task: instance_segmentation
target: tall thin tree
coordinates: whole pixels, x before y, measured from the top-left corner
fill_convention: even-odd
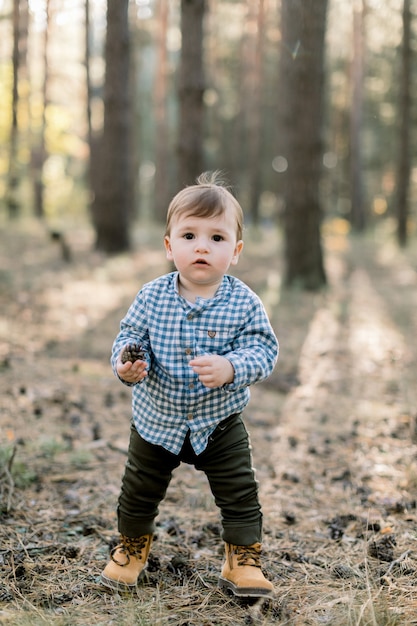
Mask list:
[[[43,174],[44,170],[44,165],[47,159],[46,131],[47,125],[47,111],[49,104],[49,81],[50,77],[48,57],[49,49],[50,31],[52,22],[51,17],[51,0],[46,0],[45,9],[45,27],[43,39],[42,61],[43,69],[43,79],[41,89],[41,118],[39,128],[32,146],[31,155],[31,159],[34,201],[34,214],[39,218],[43,218],[45,213],[44,200],[45,191]]]
[[[204,106],[203,98],[205,86],[203,54],[203,28],[206,5],[206,0],[181,0],[181,32],[182,40],[179,73],[179,118],[178,141],[178,183],[180,187],[184,185],[193,183],[203,168],[204,159],[203,154],[203,128]]]
[[[327,9],[327,0],[282,0],[281,19],[282,45],[280,59],[278,146],[282,162],[287,164],[286,171],[280,174],[285,207],[284,218],[285,248],[285,283],[290,286],[297,285],[303,288],[314,290],[326,283],[320,234],[321,214],[319,191],[322,163],[322,129],[324,74],[324,49]]]
[[[19,82],[19,66],[20,62],[19,53],[19,0],[13,0],[13,45],[12,62],[13,72],[12,95],[12,119],[10,135],[9,164],[6,199],[10,217],[16,217],[19,208],[19,204],[16,197],[16,191],[18,184],[17,161],[16,155],[17,153],[18,131],[18,108],[19,92],[18,88]]]
[[[87,135],[90,152],[92,151],[93,140],[92,117],[92,92],[91,69],[91,30],[90,7],[90,0],[85,0],[85,30],[84,34],[85,40],[85,60],[86,82],[86,104],[87,126]]]
[[[93,156],[99,161],[92,168],[99,173],[93,179],[95,187],[92,208],[92,214],[96,235],[96,248],[111,254],[127,250],[130,246],[130,232],[131,202],[134,197],[130,142],[131,128],[129,71],[130,51],[130,39],[128,13],[129,0],[107,0],[107,29],[105,50],[104,119],[103,129],[99,148]]]
[[[397,214],[397,236],[400,247],[406,246],[408,237],[407,225],[409,209],[409,198],[411,163],[411,157],[410,134],[411,127],[412,59],[412,46],[411,41],[412,27],[411,0],[404,0],[403,5],[402,19],[403,23],[403,35],[401,53],[400,95],[399,110],[400,127],[399,132],[399,148],[396,190]]]
[[[12,20],[13,28],[13,41],[12,64],[13,71],[12,78],[12,115],[9,146],[9,163],[5,197],[9,215],[12,219],[18,215],[20,208],[20,203],[18,199],[19,177],[19,161],[18,156],[20,128],[19,127],[19,117],[18,113],[21,102],[21,95],[19,86],[27,70],[27,50],[28,28],[28,0],[13,0]]]
[[[362,140],[363,134],[363,111],[364,89],[365,47],[365,23],[366,7],[365,0],[354,0],[353,5],[353,51],[351,67],[351,82],[352,86],[350,128],[350,179],[351,213],[350,217],[353,228],[359,232],[364,230],[366,222],[364,195],[364,176]]]
[[[236,120],[238,145],[235,157],[239,170],[236,174],[237,179],[241,178],[241,187],[246,190],[249,201],[249,213],[254,224],[259,222],[259,199],[261,191],[262,177],[262,165],[261,161],[263,121],[262,116],[262,94],[264,78],[264,52],[266,0],[248,0],[245,13],[244,32],[241,43],[240,56],[240,106],[238,115]]]
[[[262,115],[262,94],[264,79],[264,51],[265,31],[266,9],[266,0],[258,0],[257,5],[256,25],[255,32],[256,32],[254,54],[254,81],[252,95],[252,100],[253,112],[250,119],[249,132],[250,159],[249,166],[250,192],[250,210],[255,224],[259,223],[259,206],[262,183],[262,130],[263,132]]]
[[[166,0],[157,0],[157,36],[156,43],[157,63],[154,92],[154,106],[156,127],[155,148],[155,189],[154,194],[155,216],[161,222],[165,218],[170,192],[170,181],[168,163],[169,157],[168,94],[168,54],[167,43],[169,4]]]

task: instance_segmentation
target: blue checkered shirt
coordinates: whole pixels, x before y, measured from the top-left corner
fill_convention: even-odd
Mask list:
[[[132,388],[133,422],[138,432],[146,441],[162,446],[176,455],[180,452],[186,435],[190,430],[190,441],[197,455],[206,449],[209,436],[220,422],[232,414],[241,412],[249,401],[249,386],[266,378],[271,374],[278,357],[278,343],[260,299],[250,288],[237,278],[225,275],[213,299],[198,298],[192,306],[178,293],[178,272],[172,272],[144,285],[137,295],[120,325],[120,331],[114,342],[111,360],[113,369],[116,374],[116,363],[123,346],[129,343],[139,343],[145,349],[148,366],[148,376]],[[225,356],[234,366],[234,381],[219,388],[208,388],[201,384],[188,362],[196,356],[210,353]]]

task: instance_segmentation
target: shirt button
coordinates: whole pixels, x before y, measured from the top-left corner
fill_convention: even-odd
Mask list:
[[[187,419],[189,420],[192,420],[193,419],[193,415],[194,414],[190,413],[187,415]]]
[[[194,383],[190,383],[189,385],[189,389],[194,389],[195,386]]]
[[[187,320],[190,321],[193,319],[193,315],[192,314],[188,314],[187,316]]]
[[[186,354],[189,355],[192,353],[192,349],[190,348],[186,348],[185,351]]]

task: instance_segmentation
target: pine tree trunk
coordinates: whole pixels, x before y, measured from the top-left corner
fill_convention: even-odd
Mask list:
[[[18,157],[18,147],[20,131],[18,120],[19,119],[18,112],[21,105],[21,101],[19,91],[19,83],[21,78],[27,79],[27,49],[28,27],[28,4],[27,0],[13,0],[12,24],[13,28],[13,41],[12,64],[13,69],[12,92],[12,119],[10,132],[8,176],[7,177],[5,199],[10,219],[17,217],[20,211],[20,203],[18,197],[18,193],[20,182],[20,177]]]
[[[131,131],[129,71],[130,49],[130,39],[128,17],[129,0],[108,0],[107,11],[107,30],[105,52],[106,69],[104,91],[104,120],[103,133],[95,157],[98,161],[93,166],[94,171],[98,165],[97,175],[93,179],[95,186],[92,213],[96,234],[96,248],[108,253],[115,253],[127,250],[130,246],[130,222],[133,181],[131,169],[130,139]]]
[[[262,94],[264,79],[263,63],[265,31],[265,11],[264,0],[260,0],[257,4],[256,29],[256,34],[254,56],[254,74],[253,97],[253,112],[249,124],[249,144],[250,148],[249,159],[250,201],[249,205],[254,224],[259,224],[259,207],[262,184],[262,133],[263,129],[262,118]]]
[[[170,196],[170,183],[168,162],[169,156],[168,144],[169,140],[168,117],[168,60],[167,39],[169,6],[166,0],[158,0],[157,7],[157,59],[154,98],[155,121],[156,125],[155,152],[155,189],[154,196],[155,216],[158,221],[162,222],[165,218]]]
[[[203,98],[205,86],[203,59],[203,24],[206,6],[205,0],[181,0],[181,25],[182,43],[179,73],[179,105],[180,109],[179,118],[178,153],[178,183],[180,187],[189,184],[193,184],[203,168],[203,119],[204,111]]]
[[[408,204],[410,181],[411,162],[410,145],[410,138],[411,130],[410,126],[411,114],[411,94],[412,60],[411,37],[411,0],[404,0],[403,9],[403,26],[402,59],[400,86],[400,103],[399,107],[400,133],[398,165],[397,180],[397,237],[400,246],[404,247],[407,243],[407,234]]]
[[[366,222],[364,199],[363,164],[362,144],[363,126],[363,97],[364,65],[365,48],[364,41],[364,24],[365,8],[363,0],[356,0],[353,7],[353,48],[352,71],[352,97],[350,123],[350,176],[351,198],[351,222],[354,229],[359,232],[364,230]]]
[[[44,70],[42,89],[42,107],[40,128],[36,139],[32,148],[31,159],[33,185],[34,203],[34,213],[36,217],[43,218],[45,213],[44,200],[44,190],[43,171],[47,156],[47,152],[45,136],[46,132],[46,114],[49,103],[49,66],[48,59],[50,31],[52,22],[51,15],[51,4],[50,0],[46,0],[46,25],[43,40],[43,72]]]
[[[321,215],[319,190],[322,162],[322,141],[321,136],[323,108],[324,62],[324,46],[327,5],[327,0],[282,0],[282,45],[280,61],[280,78],[279,89],[280,109],[278,151],[287,161],[287,170],[280,175],[285,206],[284,219],[285,247],[285,284],[313,290],[320,288],[326,281],[323,263],[320,233]]]

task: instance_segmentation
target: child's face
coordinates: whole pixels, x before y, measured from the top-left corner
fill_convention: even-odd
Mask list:
[[[243,247],[243,241],[237,241],[236,230],[236,219],[233,211],[229,210],[222,214],[211,218],[203,218],[185,214],[175,219],[172,225],[170,235],[165,237],[164,241],[168,260],[173,261],[180,274],[180,279],[183,286],[197,294],[203,289],[217,288],[230,266],[237,264],[240,253]]]

